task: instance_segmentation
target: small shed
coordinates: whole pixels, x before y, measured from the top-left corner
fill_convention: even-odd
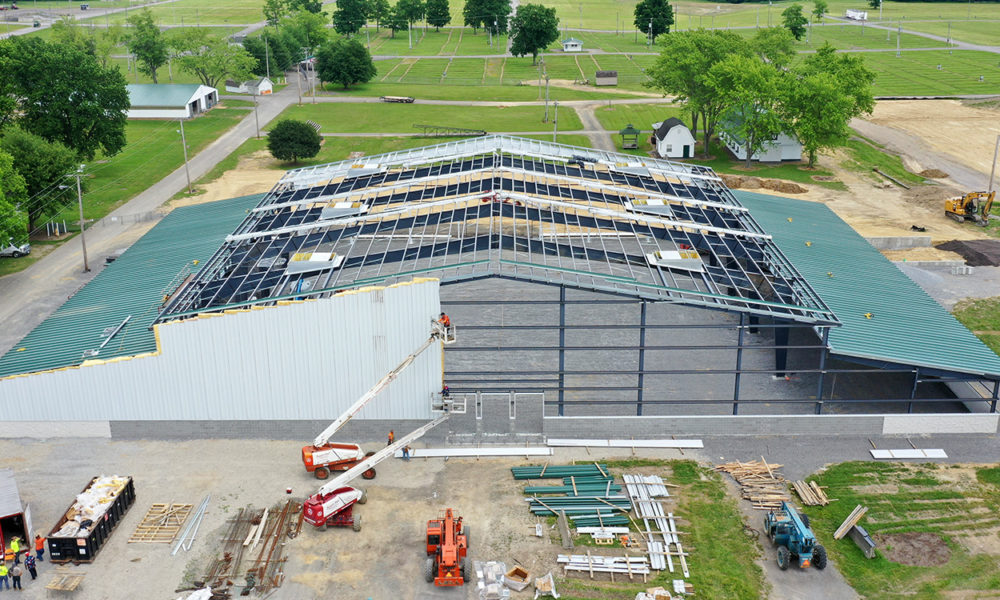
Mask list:
[[[233,80],[227,80],[225,84],[225,88],[227,92],[248,94],[253,95],[270,95],[273,91],[273,83],[268,77],[262,77],[258,79],[250,80],[241,82]]]
[[[171,119],[190,118],[207,111],[219,102],[218,89],[200,84],[128,84],[127,88],[131,104],[127,118]]]
[[[657,153],[663,158],[689,158],[694,156],[695,139],[690,130],[681,120],[674,116],[662,122],[654,124],[654,141]]]
[[[618,71],[596,71],[595,76],[595,86],[618,86]]]
[[[583,41],[575,38],[568,38],[561,41],[562,47],[564,52],[579,52],[583,51]]]
[[[630,123],[626,127],[619,132],[622,138],[622,149],[638,149],[638,137],[641,133],[641,131],[637,129]]]
[[[31,548],[30,542],[33,538],[33,532],[31,523],[30,508],[22,503],[12,468],[0,469],[0,548],[7,548],[11,539],[16,536],[21,537],[24,542],[23,547]]]

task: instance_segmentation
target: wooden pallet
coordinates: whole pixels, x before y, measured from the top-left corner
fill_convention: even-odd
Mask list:
[[[164,503],[154,503],[147,512],[127,543],[171,543],[179,532],[181,527],[188,517],[192,509],[192,504]]]
[[[83,581],[85,574],[67,571],[57,570],[53,578],[45,587],[47,589],[59,591],[75,591]]]

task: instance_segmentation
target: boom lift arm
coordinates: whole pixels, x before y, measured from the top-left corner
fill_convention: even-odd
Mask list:
[[[321,433],[314,440],[313,445],[317,447],[324,446],[337,431],[352,418],[370,401],[397,378],[410,364],[437,340],[441,338],[441,333],[436,327],[430,337],[415,351],[406,357],[400,364],[381,379]]]

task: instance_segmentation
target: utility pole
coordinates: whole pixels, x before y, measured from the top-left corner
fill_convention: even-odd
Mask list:
[[[259,119],[258,114],[258,103],[257,94],[253,94],[254,104],[254,112],[256,128],[256,138],[260,139]]]
[[[297,67],[296,81],[298,94],[298,105],[301,106],[302,104],[301,76],[302,74],[301,62],[298,62]]]
[[[76,173],[68,176],[76,178],[76,182],[78,195],[78,203],[80,220],[81,238],[84,266],[83,272],[90,272],[88,261],[85,239],[85,225],[82,200],[82,196],[81,177],[83,173],[84,166],[82,163],[78,168]]]
[[[316,104],[316,82],[315,63],[311,57],[309,65],[312,71],[312,79],[311,84],[312,98],[313,104]]]
[[[188,158],[186,140],[183,123],[184,123],[184,118],[180,119],[180,131],[182,139],[182,145],[185,164],[185,169],[187,180],[189,194],[193,193],[190,176],[188,162]]]
[[[648,45],[650,46],[652,45],[653,35],[653,22],[652,17],[650,20],[648,32]]]
[[[265,52],[266,74],[267,78],[270,79],[269,62],[269,49],[266,34],[264,36],[265,48]]]
[[[412,49],[412,23],[408,21],[408,39],[409,49]]]
[[[553,133],[553,142],[555,143],[557,140],[558,118],[558,101],[555,101],[554,104]]]
[[[548,122],[549,98],[549,77],[546,73],[545,78],[545,114],[543,122]]]
[[[900,49],[901,27],[901,23],[902,22],[898,23],[897,38],[897,48],[896,57],[900,57],[901,55]]]
[[[768,8],[767,13],[767,24],[769,28],[771,25],[771,6],[772,4],[771,0],[769,0]]]
[[[996,168],[998,153],[1000,153],[1000,135],[998,135],[995,147],[993,162],[991,168],[991,173],[987,193],[992,192],[994,188],[993,187],[994,176]]]
[[[579,26],[581,30],[582,28],[582,4],[580,4],[579,7]]]

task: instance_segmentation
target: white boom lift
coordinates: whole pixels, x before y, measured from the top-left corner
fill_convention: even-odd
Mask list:
[[[366,454],[358,444],[344,443],[332,443],[328,440],[368,403],[390,384],[426,350],[438,339],[445,344],[453,344],[456,340],[455,326],[450,324],[446,326],[437,320],[432,320],[432,328],[430,336],[424,343],[381,379],[323,431],[319,434],[311,445],[302,447],[302,460],[307,471],[314,473],[317,479],[327,479],[332,471],[348,471],[372,453]],[[376,475],[374,468],[369,468],[361,474],[366,479],[372,479]]]

